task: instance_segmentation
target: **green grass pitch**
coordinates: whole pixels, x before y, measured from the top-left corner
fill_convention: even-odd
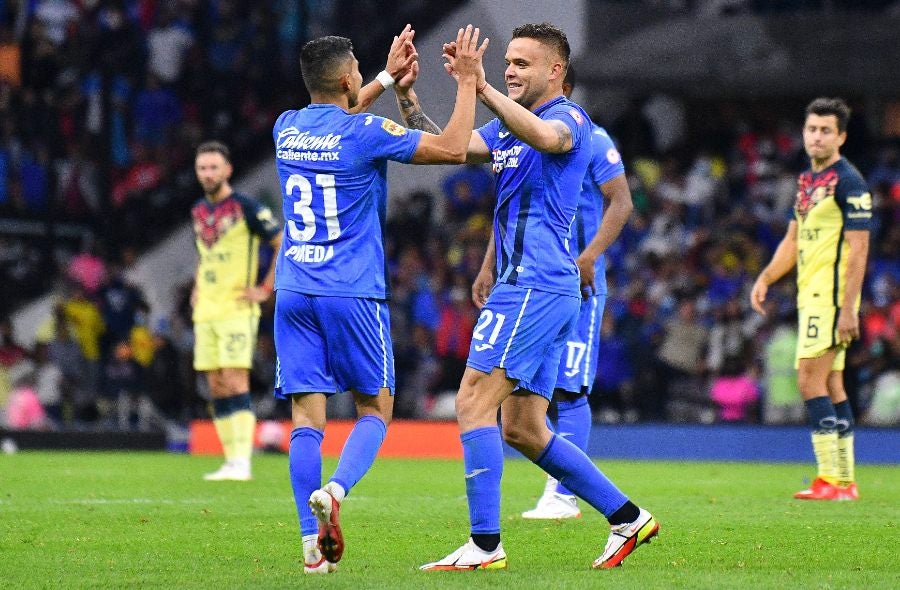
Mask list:
[[[661,523],[660,536],[631,555],[620,569],[592,572],[588,566],[603,548],[608,529],[604,520],[588,508],[580,521],[525,522],[518,513],[531,507],[543,485],[543,476],[526,460],[507,461],[503,485],[503,535],[511,566],[504,572],[418,572],[418,565],[444,556],[465,541],[468,524],[461,463],[450,461],[380,460],[346,500],[342,512],[347,548],[338,572],[329,576],[303,576],[296,514],[288,481],[286,456],[265,455],[255,459],[253,482],[203,482],[200,475],[217,467],[220,459],[159,453],[66,453],[24,452],[0,458],[0,588],[310,588],[640,588],[900,588],[900,470],[895,466],[859,466],[861,502],[797,502],[790,497],[812,471],[812,465],[601,461],[602,468],[635,500],[652,511]],[[327,459],[324,471],[330,473],[335,463]]]

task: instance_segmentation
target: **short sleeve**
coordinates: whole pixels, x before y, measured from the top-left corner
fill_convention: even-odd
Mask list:
[[[586,142],[591,142],[590,132],[593,125],[591,121],[582,110],[573,103],[564,101],[550,109],[546,114],[541,117],[545,120],[559,120],[569,127],[573,140],[573,145],[572,150],[577,149]]]
[[[245,220],[251,232],[262,237],[268,241],[275,237],[282,229],[276,220],[271,210],[266,206],[253,199],[247,198],[241,198],[240,202],[243,208]]]
[[[405,163],[410,161],[417,148],[423,132],[413,129],[409,129],[387,118],[369,114],[356,115],[356,133],[360,140],[360,145],[365,146],[368,156],[373,160],[391,160]]]
[[[872,210],[873,206],[871,194],[865,182],[860,176],[853,174],[841,179],[836,190],[836,199],[841,209],[844,221],[844,229],[870,231],[872,223]]]
[[[498,138],[498,134],[500,130],[500,120],[495,118],[481,127],[477,129],[477,133],[481,136],[488,148],[489,152],[494,149],[493,145]]]
[[[589,168],[589,173],[592,181],[598,186],[618,176],[625,174],[625,168],[620,154],[609,135],[603,128],[595,126],[592,132],[592,144],[593,156]]]

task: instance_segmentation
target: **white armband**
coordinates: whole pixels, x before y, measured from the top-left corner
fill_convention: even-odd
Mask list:
[[[376,80],[382,85],[384,89],[387,89],[394,85],[395,82],[393,78],[386,70],[382,70],[376,77]]]

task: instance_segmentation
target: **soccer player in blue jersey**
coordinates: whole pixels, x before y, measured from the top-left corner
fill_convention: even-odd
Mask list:
[[[556,432],[586,452],[592,421],[591,411],[587,398],[596,377],[600,329],[607,293],[604,252],[620,233],[633,208],[632,200],[620,154],[605,129],[594,124],[592,130],[592,158],[581,188],[573,231],[578,254],[576,260],[584,289],[577,326],[566,343],[559,366],[554,395],[557,407]],[[521,514],[525,519],[550,519],[577,518],[582,516],[575,496],[552,476],[548,475],[544,491],[535,508]],[[563,83],[563,94],[569,99],[576,84],[574,69],[570,64]],[[610,207],[604,212],[604,198],[609,198]]]
[[[394,365],[386,300],[389,296],[383,237],[387,198],[386,173],[388,160],[417,164],[463,163],[474,124],[476,82],[487,40],[478,46],[479,29],[459,29],[455,54],[446,57],[457,81],[456,105],[445,130],[438,135],[408,129],[386,118],[349,111],[358,106],[362,80],[349,38],[330,36],[309,41],[301,51],[300,62],[304,82],[312,98],[309,107],[280,114],[273,129],[277,168],[283,192],[285,231],[275,277],[276,396],[291,399],[293,426],[289,453],[290,476],[300,522],[306,573],[330,573],[345,549],[338,513],[345,496],[370,468],[385,436],[393,411]],[[326,420],[326,397],[346,390],[353,393],[358,419],[344,447],[334,474],[321,490],[321,446]],[[407,51],[413,32],[407,28],[399,37],[407,67],[396,75],[400,83],[417,68],[414,51]],[[377,79],[387,88],[396,79],[384,71]]]
[[[477,97],[498,117],[472,133],[468,148],[468,161],[493,163],[497,191],[492,237],[475,289],[476,300],[483,306],[475,328],[466,368],[455,403],[461,434],[471,532],[468,542],[441,560],[421,566],[425,570],[505,569],[508,560],[500,540],[500,484],[503,467],[503,439],[604,515],[612,526],[606,545],[592,567],[612,568],[659,530],[656,520],[613,485],[578,446],[552,432],[546,425],[546,411],[554,390],[561,353],[578,318],[582,294],[571,235],[579,193],[593,153],[591,145],[592,123],[582,108],[564,97],[561,89],[571,52],[564,32],[546,23],[517,26],[506,51],[506,95],[488,85],[480,68]],[[448,43],[443,52],[451,58],[459,49]],[[502,439],[495,416],[501,408]]]

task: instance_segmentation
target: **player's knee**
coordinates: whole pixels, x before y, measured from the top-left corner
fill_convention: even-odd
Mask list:
[[[518,423],[504,423],[502,427],[502,434],[505,442],[517,450],[530,457],[533,453],[529,451],[542,448],[537,433],[526,425]]]

